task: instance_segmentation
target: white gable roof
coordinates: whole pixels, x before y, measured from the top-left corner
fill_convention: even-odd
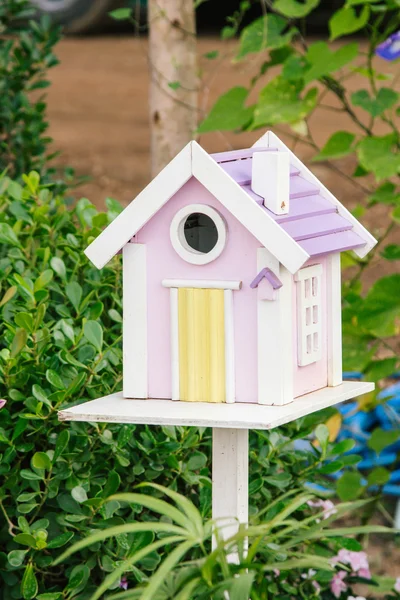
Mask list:
[[[193,176],[245,226],[252,235],[266,248],[293,274],[311,257],[271,216],[268,211],[253,200],[244,189],[195,141],[188,144],[151,182],[137,197],[90,245],[85,252],[88,257],[98,268],[102,268],[160,209],[189,179]],[[346,216],[357,229],[357,233],[365,240],[365,247],[358,249],[359,256],[365,255],[376,241],[340,203],[326,190],[335,204],[346,212]],[[269,132],[255,144],[266,147],[272,145],[284,151],[290,152],[275,135]],[[322,187],[318,181],[291,152],[291,159],[299,163],[309,179],[317,182]]]

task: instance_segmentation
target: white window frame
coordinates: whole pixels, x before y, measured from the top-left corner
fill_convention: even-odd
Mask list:
[[[320,360],[322,355],[322,289],[322,264],[316,264],[302,269],[295,275],[295,279],[297,290],[297,318],[298,360],[298,366],[306,366]]]
[[[170,237],[173,248],[182,259],[191,264],[200,265],[208,264],[217,258],[221,254],[225,247],[227,238],[227,229],[226,224],[223,218],[213,207],[202,204],[191,204],[184,207],[177,212],[172,220],[170,228]],[[203,214],[212,219],[217,229],[218,237],[216,245],[207,253],[203,253],[196,250],[187,243],[184,232],[184,227],[187,217],[194,213],[198,213]]]

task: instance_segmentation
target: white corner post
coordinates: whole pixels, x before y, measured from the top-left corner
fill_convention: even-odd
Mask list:
[[[123,341],[123,397],[128,398],[148,398],[147,360],[147,286],[146,263],[146,248],[145,244],[127,243],[123,248],[123,326],[124,330]]]
[[[248,523],[248,468],[249,456],[248,429],[213,428],[212,433],[212,516],[218,529],[219,534],[224,540],[236,534],[240,524]],[[228,558],[231,562],[237,562],[237,553],[233,552]],[[215,539],[212,543],[215,547]]]
[[[276,293],[276,299],[271,301],[259,297],[257,301],[258,311],[258,403],[266,405],[284,405],[293,402],[293,367],[292,360],[293,334],[292,315],[293,291],[292,276],[266,248],[257,248],[257,271],[259,272],[265,267],[269,268],[281,281],[283,285]]]
[[[342,316],[341,293],[341,260],[340,253],[329,255],[327,262],[327,270],[326,274],[327,288],[327,335],[328,357],[328,386],[333,387],[342,384]]]

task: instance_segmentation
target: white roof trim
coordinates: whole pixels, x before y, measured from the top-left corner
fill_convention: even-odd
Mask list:
[[[89,246],[84,252],[97,268],[102,268],[124,246],[193,175],[203,185],[247,228],[254,237],[274,255],[290,272],[294,273],[308,260],[309,256],[268,214],[264,208],[255,203],[241,187],[210,156],[197,142],[190,142],[151,182]]]
[[[264,207],[259,206],[238,183],[234,181],[198,143],[193,142],[192,153],[192,168],[193,176],[205,187],[243,224],[254,237],[278,259],[280,263],[288,269],[293,274],[309,259],[309,255],[283,230],[267,212]]]
[[[290,162],[299,169],[303,178],[319,187],[321,195],[330,200],[333,204],[337,206],[338,212],[353,225],[353,231],[357,234],[367,243],[363,246],[352,250],[361,258],[365,257],[376,244],[377,240],[369,232],[343,205],[321,182],[277,136],[272,131],[268,131],[252,146],[273,147],[288,152],[290,156]]]
[[[85,251],[86,256],[99,269],[105,266],[121,249],[158,211],[192,176],[192,147],[190,142],[183,149],[142,191],[88,247]]]

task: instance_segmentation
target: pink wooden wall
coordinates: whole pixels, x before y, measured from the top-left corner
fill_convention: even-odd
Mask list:
[[[182,188],[142,229],[135,237],[134,241],[147,245],[148,306],[148,366],[149,398],[171,398],[170,300],[170,291],[161,285],[162,279],[204,279],[239,280],[243,283],[241,291],[234,291],[234,324],[236,380],[236,402],[257,402],[257,290],[250,289],[250,284],[257,273],[257,249],[261,244],[193,177]],[[178,210],[187,205],[193,203],[210,205],[222,214],[227,223],[228,234],[226,247],[220,257],[206,265],[198,266],[187,263],[179,257],[172,247],[169,232],[171,220]],[[295,285],[293,281],[294,341],[294,382],[295,396],[301,395],[311,390],[326,386],[327,378],[326,343],[320,363],[301,368],[297,367],[297,345],[295,295]],[[326,307],[326,290],[323,291],[323,302]],[[326,328],[323,324],[323,335],[326,335]],[[326,289],[325,275],[322,286]]]
[[[241,291],[234,291],[234,321],[236,377],[236,400],[240,402],[257,402],[257,291],[250,288],[250,284],[257,273],[257,249],[261,244],[193,177],[181,189],[141,230],[136,237],[137,242],[147,244],[148,283],[148,367],[149,397],[158,398],[171,398],[170,308],[170,291],[161,285],[162,279],[205,279],[240,280],[244,283]],[[219,258],[205,266],[198,266],[187,263],[179,257],[172,247],[169,232],[171,220],[178,210],[191,203],[207,204],[217,209],[227,222],[228,235],[226,247]]]

